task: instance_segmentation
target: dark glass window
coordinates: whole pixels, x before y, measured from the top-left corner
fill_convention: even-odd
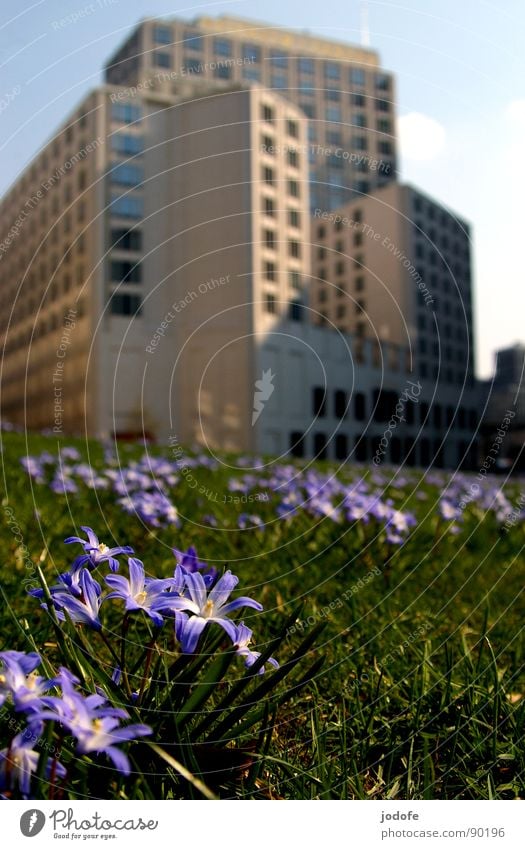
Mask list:
[[[323,417],[326,415],[326,392],[324,387],[313,387],[312,400],[313,406],[312,408],[314,416]]]

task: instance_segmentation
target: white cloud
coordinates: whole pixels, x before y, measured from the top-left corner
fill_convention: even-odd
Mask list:
[[[432,160],[438,157],[445,148],[446,138],[446,132],[443,126],[433,118],[418,112],[412,112],[398,119],[398,128],[401,154],[405,159],[423,162]]]

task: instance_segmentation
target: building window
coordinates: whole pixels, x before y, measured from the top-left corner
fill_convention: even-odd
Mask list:
[[[302,110],[308,118],[313,119],[316,117],[315,105],[303,102],[299,104]]]
[[[141,268],[140,264],[126,261],[122,261],[112,260],[110,266],[111,283],[141,283]]]
[[[261,108],[261,116],[263,121],[271,123],[275,120],[275,113],[273,108],[267,104],[263,104]]]
[[[335,274],[338,276],[342,276],[345,272],[345,263],[342,259],[336,263],[335,268]]]
[[[142,248],[142,235],[140,230],[134,229],[130,230],[122,228],[111,229],[111,246],[120,250],[140,251]]]
[[[342,112],[340,107],[336,106],[327,106],[325,110],[325,116],[327,121],[330,122],[340,123],[342,119]]]
[[[272,50],[270,53],[270,62],[273,67],[284,68],[284,69],[288,67],[288,56],[284,54],[284,56],[280,51]]]
[[[314,417],[325,417],[326,413],[326,393],[324,387],[314,387],[312,391],[312,412]]]
[[[263,234],[265,247],[271,250],[275,250],[276,244],[275,235],[275,231],[266,229]]]
[[[264,264],[264,275],[265,279],[273,281],[277,281],[277,271],[276,264],[270,261],[266,261]]]
[[[334,102],[341,102],[341,93],[339,89],[332,89],[334,88],[325,90],[325,96],[327,101]]]
[[[301,250],[300,243],[295,240],[289,240],[288,245],[288,253],[290,257],[296,258],[300,258],[301,254]]]
[[[129,294],[116,293],[112,295],[110,304],[111,314],[125,316],[140,315],[142,305],[140,296]]]
[[[366,397],[364,393],[358,392],[355,395],[354,404],[355,418],[359,421],[363,421],[366,416]]]
[[[295,431],[290,433],[289,444],[289,452],[292,456],[297,457],[304,457],[304,436],[301,432]]]
[[[359,93],[352,93],[350,100],[352,105],[357,107],[364,108],[366,105],[366,100],[364,95]]]
[[[392,146],[391,142],[387,141],[378,141],[378,152],[382,154],[388,155],[392,155]]]
[[[272,74],[271,81],[271,88],[276,89],[286,89],[288,86],[288,80],[286,75],[281,73],[282,74]]]
[[[357,86],[364,86],[366,83],[366,75],[363,69],[354,67],[350,69],[350,83]]]
[[[242,74],[245,79],[255,81],[261,81],[261,70],[247,66],[243,66],[242,70]]]
[[[156,51],[153,55],[153,63],[155,67],[170,68],[171,66],[171,58],[170,54],[164,52]]]
[[[388,91],[390,87],[390,79],[387,75],[383,74],[376,74],[375,81],[375,85],[378,90]]]
[[[141,137],[124,133],[119,133],[112,136],[112,149],[116,152],[128,155],[133,155],[140,154],[143,149],[143,141]]]
[[[267,197],[263,197],[263,206],[264,214],[270,217],[275,217],[276,213],[276,207],[274,199]]]
[[[292,300],[289,305],[289,320],[300,322],[303,318],[303,305],[300,301]]]
[[[131,195],[125,196],[113,196],[111,203],[111,214],[117,216],[139,219],[143,217],[143,198]]]
[[[160,44],[170,44],[172,40],[172,36],[171,29],[168,27],[158,25],[154,27],[153,36],[155,43]]]
[[[376,99],[376,107],[377,111],[385,112],[389,112],[390,110],[390,102],[382,99],[378,99],[377,101]]]
[[[267,313],[272,314],[276,314],[277,310],[276,299],[274,295],[268,292],[265,299],[265,309]]]
[[[366,180],[359,180],[355,182],[353,187],[356,192],[360,194],[367,194],[370,188],[370,183]]]
[[[111,107],[111,119],[116,122],[129,124],[141,120],[142,116],[142,111],[141,107],[135,104],[127,103],[113,103]]]
[[[204,67],[201,61],[197,58],[190,57],[185,59],[185,69],[187,73],[192,74],[198,74],[203,73]]]
[[[299,272],[290,269],[289,274],[289,284],[293,290],[300,290],[301,286],[301,280]]]
[[[221,38],[213,38],[213,50],[216,55],[228,57],[232,56],[232,43],[230,40]]]
[[[287,119],[286,126],[287,130],[287,134],[293,138],[298,138],[299,134],[299,126],[297,121],[291,119]]]
[[[231,66],[222,64],[217,66],[214,70],[214,77],[218,79],[230,79],[232,76],[232,70]]]
[[[242,59],[257,63],[261,63],[261,49],[259,46],[252,44],[242,44]]]
[[[363,128],[367,126],[366,118],[366,114],[362,113],[355,113],[352,117],[352,122],[353,126]]]
[[[368,146],[367,140],[366,136],[354,136],[352,140],[352,144],[355,149],[360,150],[367,150]]]
[[[294,209],[288,209],[288,222],[289,226],[298,229],[300,226],[300,214],[298,210]]]
[[[263,135],[261,145],[263,152],[268,154],[272,156],[276,156],[276,148],[273,137],[268,135]]]
[[[297,60],[297,65],[299,73],[308,74],[314,74],[315,70],[315,64],[314,59],[306,57],[302,57]]]
[[[340,419],[344,418],[347,412],[347,396],[345,391],[341,390],[336,390],[334,394],[334,413],[336,418]]]
[[[204,39],[198,32],[192,31],[186,31],[184,34],[184,41],[185,45],[188,50],[197,51],[199,52],[203,50],[204,44]]]
[[[295,168],[299,168],[299,161],[298,152],[295,150],[287,150],[287,161],[289,166]]]
[[[340,80],[340,66],[338,63],[330,62],[325,62],[324,67],[324,71],[326,79],[335,80]]]
[[[128,163],[119,163],[114,166],[110,172],[111,182],[118,184],[132,186],[138,186],[143,182],[144,176],[144,170],[139,166]]]
[[[271,186],[275,186],[275,181],[274,170],[268,166],[264,166],[262,170],[263,178],[264,182]]]
[[[389,119],[382,118],[377,120],[376,126],[378,131],[386,134],[391,134],[391,123]]]
[[[299,189],[299,185],[297,181],[293,180],[288,180],[287,185],[288,195],[292,197],[299,197],[300,194]]]

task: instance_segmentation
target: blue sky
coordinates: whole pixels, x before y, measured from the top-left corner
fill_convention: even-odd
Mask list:
[[[501,0],[497,4],[480,0],[403,0],[396,2],[368,0],[371,45],[380,52],[384,66],[396,74],[401,147],[401,175],[470,220],[474,228],[475,300],[478,372],[485,377],[491,370],[493,349],[524,339],[525,293],[522,259],[522,200],[525,195],[525,171],[522,160],[525,153],[525,5],[522,0]],[[353,42],[360,38],[360,0],[327,0],[317,3],[243,0],[196,5],[136,0],[4,0],[0,13],[0,64],[2,75],[0,99],[5,105],[1,114],[0,139],[3,166],[0,177],[0,191],[4,190],[78,100],[100,81],[102,64],[140,17],[216,15],[224,13],[256,19]],[[66,16],[84,11],[79,22],[56,28],[56,22]]]

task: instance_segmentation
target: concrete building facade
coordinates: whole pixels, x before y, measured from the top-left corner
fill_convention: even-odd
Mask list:
[[[318,205],[331,209],[395,179],[397,154],[395,122],[395,96],[393,75],[382,69],[377,51],[228,16],[201,17],[189,22],[178,19],[143,21],[106,64],[106,82],[138,89],[177,92],[190,79],[195,86],[212,83],[217,86],[255,82],[281,95],[297,105],[308,120],[308,132],[303,153],[309,158],[312,208]]]

